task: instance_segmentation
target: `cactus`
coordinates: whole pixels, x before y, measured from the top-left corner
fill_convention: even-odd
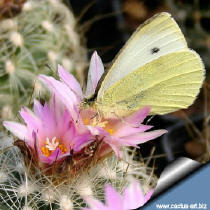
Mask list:
[[[26,210],[37,209],[58,209],[65,210],[80,209],[86,206],[86,204],[83,199],[86,196],[93,196],[100,200],[104,200],[104,184],[109,183],[121,193],[124,187],[128,185],[128,181],[130,177],[134,177],[140,180],[145,192],[147,192],[156,185],[157,179],[154,175],[152,169],[140,162],[134,160],[134,153],[128,149],[124,149],[124,156],[122,160],[120,160],[114,155],[104,159],[101,163],[93,167],[88,171],[80,173],[78,176],[68,182],[66,180],[56,185],[53,184],[50,178],[37,171],[33,175],[29,173],[23,162],[23,161],[18,149],[13,147],[3,153],[0,154],[0,203],[1,209],[22,209]],[[8,145],[12,139],[4,138],[1,142],[1,151],[5,150],[5,145]]]
[[[0,100],[1,118],[5,119],[14,118],[21,105],[29,104],[33,93],[37,96],[45,94],[41,85],[36,78],[38,74],[42,73],[50,75],[54,75],[55,74],[53,70],[57,68],[57,64],[61,64],[69,71],[75,74],[80,80],[84,74],[82,72],[86,66],[86,57],[87,55],[85,47],[83,47],[80,40],[81,38],[75,30],[75,26],[76,22],[71,12],[64,4],[57,0],[28,0],[23,6],[20,14],[12,18],[2,20],[0,23]],[[46,64],[50,66],[50,68],[46,68]]]

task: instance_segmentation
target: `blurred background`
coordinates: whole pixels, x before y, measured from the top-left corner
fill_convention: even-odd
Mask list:
[[[142,145],[140,151],[136,151],[136,158],[150,163],[150,166],[155,166],[155,172],[158,176],[165,166],[179,156],[185,156],[203,162],[208,162],[210,155],[209,109],[210,103],[209,91],[210,45],[210,1],[206,0],[152,0],[148,1],[144,0],[66,0],[59,4],[54,0],[39,1],[13,0],[0,0],[0,97],[1,120],[17,118],[17,112],[22,104],[31,105],[31,97],[44,97],[46,93],[41,85],[37,82],[36,77],[38,74],[43,73],[56,76],[55,70],[57,63],[61,64],[78,78],[82,84],[84,84],[87,72],[89,59],[94,50],[97,50],[107,68],[108,68],[112,60],[129,37],[141,23],[155,14],[164,11],[171,13],[174,18],[178,23],[187,40],[188,46],[199,53],[205,65],[206,71],[206,79],[199,95],[193,105],[186,110],[182,110],[178,112],[163,116],[156,116],[151,119],[149,123],[154,125],[155,129],[161,128],[170,131],[161,138],[154,140]]]

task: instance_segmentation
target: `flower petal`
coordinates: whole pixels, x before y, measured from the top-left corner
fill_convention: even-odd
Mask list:
[[[90,134],[89,133],[85,133],[85,134],[76,135],[72,141],[71,140],[71,145],[73,145],[73,148],[75,152],[76,152],[80,151],[83,147],[92,142],[93,140],[95,140],[90,138]]]
[[[124,200],[123,198],[124,204],[124,209],[135,209],[140,207],[144,205],[150,198],[153,192],[153,190],[150,191],[148,195],[144,195],[144,194],[141,188],[140,184],[137,180],[133,180],[125,190],[124,190],[123,194]]]
[[[49,137],[54,136],[54,133],[57,128],[57,123],[59,122],[55,121],[58,119],[55,119],[54,115],[49,107],[50,106],[46,103],[45,103],[41,111],[40,119],[42,123],[42,131],[44,131],[46,136]]]
[[[59,76],[64,83],[77,95],[81,98],[83,98],[83,93],[81,87],[79,83],[75,78],[74,76],[69,73],[60,65],[58,65],[58,70]]]
[[[39,119],[32,113],[32,111],[25,107],[22,107],[20,112],[19,112],[21,116],[24,120],[27,125],[27,126],[31,133],[34,131],[40,130],[38,129],[41,127],[41,123]]]
[[[90,65],[88,73],[87,87],[85,92],[85,96],[88,97],[92,96],[94,93],[97,86],[98,82],[99,81],[101,77],[104,72],[104,67],[100,57],[98,55],[96,51],[95,51],[92,56],[91,58]]]
[[[34,107],[33,105],[35,115],[39,118],[40,118],[42,111],[43,107],[41,103],[35,99],[34,100]]]
[[[56,80],[52,77],[47,76],[43,75],[40,75],[39,78],[46,86],[48,88],[61,100],[63,104],[65,104],[67,108],[68,108],[72,115],[74,119],[76,119],[78,115],[77,109],[75,107],[79,105],[80,104],[80,100],[78,100],[78,98],[70,88],[63,83]]]
[[[111,209],[107,207],[101,202],[91,197],[86,197],[88,196],[84,197],[84,199],[90,207],[89,210],[111,210]],[[83,210],[85,210],[84,208]]]
[[[149,113],[151,109],[149,106],[147,106],[135,112],[131,115],[125,118],[124,120],[129,124],[133,125],[133,127],[138,127],[140,123],[144,122],[143,121]]]
[[[64,105],[63,104],[58,98],[54,93],[49,102],[49,107],[54,116],[56,122],[59,122],[60,118],[62,118],[61,115],[62,117],[63,113],[67,111],[67,107]]]
[[[119,138],[115,138],[109,135],[107,135],[105,139],[104,137],[104,140],[112,149],[115,153],[118,158],[122,158],[122,154],[120,150],[121,147],[124,146],[128,146],[128,144],[127,144]],[[130,144],[129,145],[130,147]]]
[[[123,198],[111,185],[107,184],[105,187],[106,203],[106,205],[110,208],[108,209],[119,210],[124,209],[123,206]]]
[[[118,129],[118,130],[114,132],[114,136],[119,137],[121,137],[135,134],[141,132],[143,132],[152,128],[154,126],[144,125],[141,124],[137,127],[131,127],[131,125],[123,124],[125,123],[120,123],[121,127],[119,128]]]
[[[158,137],[168,132],[166,131],[168,130],[156,130],[152,131],[139,133],[132,135],[123,137],[120,139],[126,143],[124,144],[130,144],[132,146],[139,144],[141,144],[148,141]]]
[[[12,133],[21,140],[26,140],[27,138],[27,134],[28,132],[26,126],[23,125],[19,123],[10,121],[4,121],[3,123],[4,127]]]
[[[41,161],[44,162],[50,165],[55,161],[59,159],[62,154],[61,150],[59,149],[61,148],[56,148],[49,157],[43,156],[45,155],[43,155],[39,157],[43,160]]]
[[[91,133],[92,135],[97,136],[99,135],[102,130],[103,133],[104,130],[103,129],[99,127],[96,127],[88,125],[86,126]]]
[[[138,181],[134,179],[127,188],[124,189],[123,195],[120,195],[111,185],[107,184],[105,187],[105,195],[106,205],[102,203],[102,202],[91,197],[84,197],[84,199],[90,207],[91,208],[83,208],[83,210],[121,210],[136,209],[142,206],[149,200],[151,196],[154,191],[152,188],[145,196]]]
[[[150,199],[154,192],[154,189],[151,189],[145,196],[145,203]]]

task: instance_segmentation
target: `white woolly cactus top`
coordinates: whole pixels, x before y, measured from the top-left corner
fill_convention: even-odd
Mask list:
[[[17,16],[13,18],[2,20],[0,23],[0,106],[1,110],[7,104],[15,104],[9,108],[16,112],[18,109],[19,104],[28,104],[33,90],[34,88],[35,95],[41,95],[43,89],[41,85],[36,82],[36,75],[41,73],[50,74],[55,74],[50,69],[46,67],[46,64],[50,66],[52,70],[56,69],[57,64],[61,64],[70,72],[74,72],[82,80],[82,72],[87,63],[86,57],[87,55],[85,47],[82,46],[80,40],[81,38],[76,31],[76,22],[74,17],[70,10],[61,1],[55,0],[28,0],[23,6],[22,12]],[[1,117],[11,117],[11,115],[6,116],[2,112]]]
[[[0,155],[0,207],[4,209],[22,209],[26,210],[33,209],[57,209],[66,210],[81,209],[87,205],[83,199],[83,197],[89,196],[94,197],[100,200],[104,200],[104,185],[107,183],[111,184],[119,193],[129,184],[129,178],[134,177],[140,179],[144,192],[147,193],[150,188],[156,186],[157,180],[152,173],[152,170],[142,163],[133,160],[133,156],[128,154],[127,150],[123,150],[124,160],[117,159],[115,155],[111,156],[87,172],[83,171],[82,176],[79,176],[69,182],[61,182],[57,186],[53,184],[51,178],[43,175],[37,170],[33,176],[30,174],[25,166],[17,149],[13,147],[5,153]]]

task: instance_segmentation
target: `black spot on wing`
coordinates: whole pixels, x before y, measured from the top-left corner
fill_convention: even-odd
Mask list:
[[[154,54],[158,53],[160,50],[158,47],[155,47],[151,49],[151,53]]]

